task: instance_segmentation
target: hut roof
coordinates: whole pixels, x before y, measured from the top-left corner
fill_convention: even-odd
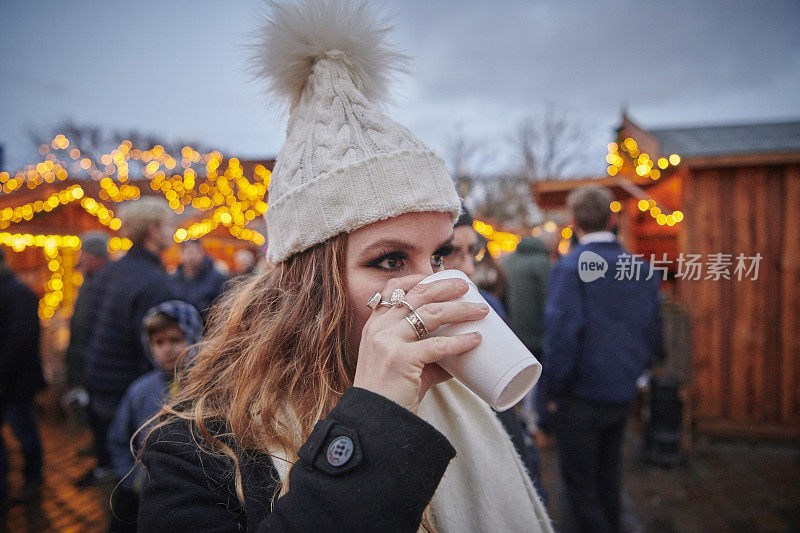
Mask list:
[[[686,158],[722,156],[736,154],[755,154],[800,152],[800,120],[795,121],[692,127],[646,129],[648,133],[657,140],[662,153],[677,153]]]

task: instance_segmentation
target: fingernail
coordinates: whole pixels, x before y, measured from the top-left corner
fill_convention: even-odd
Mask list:
[[[472,337],[476,339],[480,339],[482,338],[482,334],[480,332],[476,331],[471,333]]]
[[[491,307],[487,304],[480,304],[480,310],[484,311],[488,311],[490,308]]]

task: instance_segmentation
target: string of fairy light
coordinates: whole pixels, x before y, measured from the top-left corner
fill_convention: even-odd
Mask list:
[[[34,189],[41,184],[66,180],[69,175],[68,167],[87,173],[100,184],[99,200],[118,202],[140,198],[141,192],[139,187],[129,182],[130,160],[138,161],[142,166],[142,176],[148,180],[153,191],[161,192],[173,210],[180,215],[189,204],[200,212],[211,211],[210,215],[201,221],[176,229],[174,236],[176,242],[199,238],[222,225],[235,237],[260,246],[266,241],[261,233],[244,227],[252,220],[264,214],[268,204],[263,201],[269,185],[270,173],[263,165],[256,165],[252,182],[244,176],[240,161],[235,158],[228,159],[226,168],[220,168],[224,157],[217,151],[202,153],[188,146],[182,147],[180,159],[171,155],[159,144],[148,150],[135,149],[131,140],[124,140],[111,152],[100,155],[97,161],[83,153],[63,134],[59,134],[48,144],[40,145],[39,150],[46,160],[35,165],[29,165],[12,177],[6,172],[0,172],[0,186],[6,194],[22,188]],[[0,230],[12,222],[27,220],[42,210],[50,210],[58,206],[51,198],[39,204],[20,206],[9,213],[6,209],[0,216]],[[80,205],[112,230],[118,230],[121,224],[101,203],[85,201]],[[199,179],[195,164],[204,165],[205,175]],[[80,194],[83,189],[79,187],[66,193]],[[60,154],[66,155],[72,162],[59,159]],[[180,165],[182,172],[171,173]]]
[[[64,299],[67,284],[74,286],[81,286],[83,279],[79,272],[72,272],[67,280],[64,263],[66,252],[77,252],[80,248],[81,242],[79,237],[72,235],[47,235],[13,234],[6,232],[0,232],[0,245],[6,245],[18,252],[24,251],[28,247],[37,247],[42,248],[50,275],[48,281],[44,284],[45,291],[39,302],[38,313],[41,318],[46,319],[52,318]]]
[[[39,200],[13,208],[7,207],[0,211],[0,229],[4,229],[12,223],[16,223],[26,220],[31,220],[33,216],[41,212],[48,212],[61,205],[65,205],[80,200],[80,205],[90,214],[94,216],[104,225],[115,231],[121,228],[121,220],[115,217],[113,212],[90,197],[84,197],[85,192],[80,185],[73,185],[53,194],[44,200]]]
[[[152,190],[162,194],[175,213],[181,214],[189,204],[198,211],[209,213],[201,220],[176,229],[173,237],[176,242],[200,238],[222,225],[233,237],[261,246],[266,240],[260,232],[244,227],[251,221],[264,214],[269,205],[264,201],[272,174],[262,165],[255,166],[253,180],[246,178],[240,160],[231,157],[223,169],[223,155],[218,151],[202,153],[189,146],[182,147],[180,157],[173,156],[159,144],[147,150],[135,149],[131,140],[124,140],[114,149],[95,158],[83,152],[63,134],[58,134],[47,144],[40,145],[39,150],[46,160],[27,166],[13,175],[0,171],[0,190],[6,194],[25,189],[34,190],[40,185],[66,181],[74,173],[87,175],[99,184],[98,199],[90,197],[83,185],[74,184],[52,193],[46,198],[0,210],[0,231],[13,224],[30,220],[39,214],[76,202],[103,225],[114,231],[121,229],[123,223],[103,202],[119,202],[138,199],[141,195],[140,184],[130,183],[131,161],[136,161],[141,167],[142,177],[148,181]],[[80,238],[72,235],[37,235],[25,233],[0,232],[0,243],[20,252],[29,247],[42,247],[50,274],[39,307],[39,316],[45,319],[51,318],[63,302],[66,286],[79,286],[83,279],[77,271],[67,276],[64,262],[81,248]],[[131,240],[114,236],[108,240],[109,252],[130,249]]]
[[[233,237],[259,245],[265,244],[264,236],[260,232],[244,227],[251,221],[264,214],[269,205],[264,201],[270,182],[271,172],[262,165],[255,166],[252,180],[246,178],[240,160],[231,157],[223,169],[223,155],[218,151],[202,153],[189,146],[182,147],[179,157],[171,155],[161,144],[145,150],[134,147],[130,140],[123,140],[116,148],[95,158],[83,152],[61,133],[38,149],[46,160],[28,166],[12,175],[0,171],[0,190],[7,194],[26,188],[32,190],[42,184],[67,180],[71,171],[87,175],[99,184],[98,199],[91,198],[79,183],[53,193],[47,198],[0,211],[0,230],[61,206],[76,202],[103,225],[114,231],[121,229],[122,222],[103,202],[120,202],[138,199],[141,195],[140,184],[131,183],[131,161],[137,162],[152,191],[161,193],[175,213],[180,214],[189,206],[208,215],[201,220],[176,229],[173,238],[178,243],[199,238],[223,225]],[[79,273],[72,273],[70,279],[65,280],[64,254],[80,250],[80,238],[70,235],[40,235],[0,232],[0,243],[20,252],[30,246],[43,248],[50,274],[39,308],[41,318],[51,318],[64,299],[64,289],[68,282],[77,287],[83,282]],[[659,180],[663,172],[680,164],[680,155],[674,154],[654,160],[646,153],[642,153],[634,139],[629,137],[618,143],[608,143],[607,174],[615,177],[628,163],[638,176]],[[487,239],[487,252],[495,258],[515,250],[521,239],[519,234],[502,231],[483,221],[475,220],[472,228]],[[650,198],[637,201],[638,210],[649,214],[660,225],[672,226],[684,220],[681,211],[668,212]],[[126,238],[110,237],[108,247],[110,252],[129,249],[132,243]],[[561,229],[559,250],[563,253],[567,251],[573,228],[568,226]],[[554,222],[549,221],[533,230],[556,232],[558,228]],[[622,204],[615,200],[608,206],[612,212],[620,212]]]
[[[628,137],[618,143],[612,142],[607,145],[608,153],[606,157],[608,176],[615,176],[625,168],[627,158],[636,174],[641,177],[649,177],[654,181],[660,180],[663,171],[673,169],[681,163],[680,155],[674,153],[666,157],[659,157],[655,161],[646,153],[641,152],[635,139]],[[488,239],[487,250],[493,257],[498,257],[505,252],[513,252],[521,239],[520,235],[514,233],[499,231],[483,221],[476,220],[473,225],[474,229]],[[683,221],[685,215],[679,210],[669,211],[658,205],[654,198],[639,199],[637,206],[640,211],[649,213],[658,225],[672,226]],[[566,226],[561,229],[558,250],[563,254],[568,251],[573,233],[572,226]],[[558,225],[552,221],[548,221],[533,229],[532,234],[537,235],[544,231],[555,234],[558,230]],[[622,203],[614,199],[608,208],[615,213],[622,211]]]
[[[612,142],[607,145],[608,153],[605,160],[609,163],[607,173],[613,177],[623,170],[626,163],[626,156],[637,175],[641,177],[648,177],[655,181],[660,179],[663,171],[677,167],[681,162],[680,156],[674,153],[666,157],[660,157],[654,162],[647,153],[641,153],[638,144],[633,138],[627,137],[621,143]],[[682,212],[677,210],[670,212],[658,205],[653,198],[641,199],[636,203],[640,211],[649,213],[652,218],[660,225],[672,226],[682,221],[684,217]],[[609,206],[614,213],[620,211],[621,204],[615,201]]]
[[[473,223],[473,229],[486,238],[487,242],[486,250],[495,258],[499,257],[504,252],[513,252],[521,240],[520,236],[514,233],[501,231],[496,229],[491,225],[476,219]]]

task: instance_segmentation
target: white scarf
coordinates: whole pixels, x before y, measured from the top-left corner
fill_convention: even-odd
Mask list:
[[[506,532],[554,532],[545,509],[528,476],[521,460],[501,423],[489,406],[456,380],[452,379],[430,388],[419,407],[418,415],[447,437],[458,454],[450,463],[431,501],[431,508],[435,527],[440,533],[501,531]],[[279,460],[273,460],[282,482],[286,480],[291,464],[290,457],[284,449],[268,449]]]

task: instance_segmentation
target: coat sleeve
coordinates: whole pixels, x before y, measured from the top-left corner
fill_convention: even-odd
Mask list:
[[[545,331],[543,351],[543,369],[541,383],[537,393],[537,407],[544,427],[548,426],[547,419],[549,415],[546,404],[559,398],[566,388],[575,368],[581,348],[584,325],[581,283],[577,271],[573,271],[561,265],[557,265],[552,272],[549,280],[547,302],[545,308]]]
[[[233,466],[200,450],[187,430],[180,435],[171,432],[147,443],[142,457],[147,473],[140,504],[139,531],[181,530],[236,531],[241,527],[262,532],[279,531],[417,531],[422,515],[455,451],[445,437],[425,421],[384,397],[361,388],[350,388],[327,417],[319,422],[298,452],[299,458],[289,473],[290,489],[257,524],[246,524],[232,488]],[[352,442],[352,455],[338,467],[328,460],[328,452],[334,442]],[[245,491],[252,482],[275,487],[272,479],[255,480],[244,479]]]
[[[34,293],[25,287],[13,286],[3,288],[4,293],[0,299],[0,323],[4,329],[0,332],[0,399],[14,387],[30,389],[34,392],[40,390],[41,369],[34,384],[32,377],[30,383],[9,382],[10,376],[12,380],[19,380],[21,376],[30,377],[20,371],[21,367],[26,366],[41,365],[34,359],[39,360],[40,325],[38,314],[38,301]],[[8,391],[3,391],[4,386],[8,387]]]
[[[649,342],[649,359],[646,365],[648,367],[662,364],[666,358],[663,336],[662,305],[660,293],[660,285],[657,278],[651,299],[652,305],[650,319],[646,326],[645,337]]]
[[[12,369],[16,364],[20,352],[16,345],[20,337],[20,333],[14,329],[19,327],[19,322],[14,315],[12,301],[14,296],[13,292],[3,287],[2,288],[5,293],[0,292],[0,322],[4,330],[2,335],[0,335],[0,377],[10,375]],[[2,381],[0,381],[0,400],[2,397]]]
[[[130,447],[130,439],[135,429],[131,429],[134,424],[133,401],[130,386],[116,411],[107,435],[107,444],[112,466],[116,475],[122,482],[124,486],[130,487],[133,483],[132,472],[135,462]]]

